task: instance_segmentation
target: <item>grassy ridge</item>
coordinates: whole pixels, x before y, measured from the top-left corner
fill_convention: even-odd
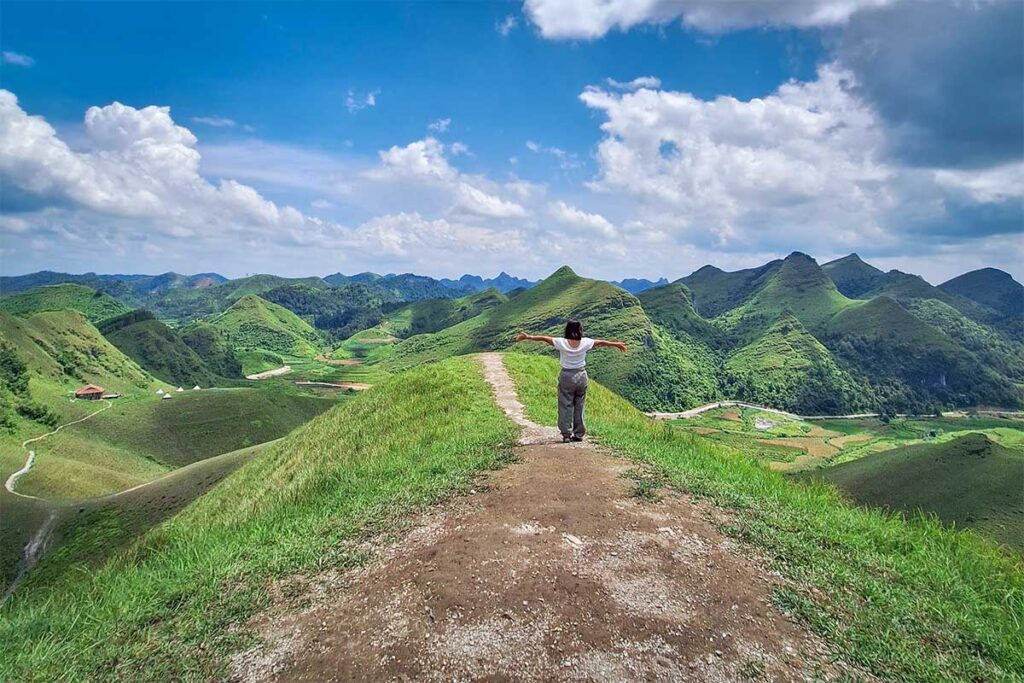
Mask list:
[[[831,487],[793,483],[744,455],[644,417],[622,399],[594,383],[587,403],[588,426],[599,441],[659,470],[672,487],[710,499],[733,512],[730,521],[722,526],[724,532],[758,548],[783,575],[794,582],[776,589],[776,600],[833,643],[848,659],[889,680],[1015,680],[1024,669],[1024,565],[970,532],[951,532],[930,518],[905,521],[902,517],[846,505]],[[504,357],[529,415],[539,422],[554,423],[556,364],[546,359],[510,354]]]
[[[68,283],[44,286],[20,293],[0,298],[0,309],[5,310],[15,315],[26,316],[41,312],[52,311],[76,310],[91,322],[96,322],[128,312],[129,307],[111,296],[82,285]]]
[[[622,340],[630,346],[628,357],[614,351],[600,350],[591,354],[587,362],[595,377],[643,408],[686,407],[717,395],[718,387],[714,372],[714,362],[705,345],[679,341],[650,321],[636,297],[608,283],[579,277],[569,267],[563,267],[535,287],[490,310],[434,334],[418,335],[398,343],[384,364],[391,369],[400,369],[460,354],[513,347],[515,334],[521,331],[560,335],[568,318],[578,318],[584,322],[586,334],[591,337]],[[517,348],[551,354],[551,348],[537,343],[526,343]]]
[[[475,472],[499,464],[515,430],[494,404],[475,360],[455,359],[405,372],[304,426],[226,479],[212,491],[99,568],[89,572],[77,571],[75,563],[42,569],[50,579],[46,586],[34,584],[31,576],[0,614],[0,679],[24,681],[79,680],[203,680],[225,676],[227,655],[249,643],[250,631],[239,625],[268,602],[271,580],[287,575],[355,565],[366,559],[350,541],[389,527],[403,514],[468,485]],[[43,562],[60,563],[58,555]]]

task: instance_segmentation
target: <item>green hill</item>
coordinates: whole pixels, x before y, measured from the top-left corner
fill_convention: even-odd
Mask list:
[[[68,283],[44,286],[0,298],[0,309],[19,316],[28,316],[36,313],[48,311],[76,310],[93,323],[126,313],[130,310],[128,306],[106,294],[82,285]]]
[[[981,434],[969,434],[949,442],[911,446],[863,457],[857,460],[807,473],[804,477],[832,483],[859,504],[889,508],[911,514],[918,510],[935,515],[942,521],[960,528],[971,528],[1024,552],[1024,453],[1000,446]]]
[[[881,284],[885,276],[883,271],[863,261],[858,254],[854,253],[836,260],[823,264],[822,268],[835,284],[838,290],[847,297],[855,299],[868,298]]]
[[[177,385],[209,387],[218,383],[220,379],[206,365],[202,358],[179,337],[177,333],[147,311],[138,310],[107,320],[98,326],[99,331],[113,344],[152,375],[166,382]]]
[[[782,267],[782,260],[776,260],[757,268],[726,272],[708,264],[690,275],[677,281],[687,287],[692,295],[692,305],[699,314],[706,319],[714,318],[742,304],[760,288],[770,276]]]
[[[222,331],[233,348],[243,360],[243,371],[247,374],[264,370],[267,363],[252,359],[274,358],[273,355],[311,358],[317,355],[322,341],[317,332],[306,322],[284,307],[266,301],[255,295],[248,294],[242,297],[222,313],[210,319],[208,324]]]
[[[692,294],[687,286],[679,281],[666,285],[647,289],[637,296],[648,316],[655,322],[678,338],[700,341],[714,348],[720,347],[725,344],[724,336],[721,330],[697,314],[693,306]]]
[[[277,288],[292,285],[301,285],[314,288],[328,288],[327,284],[318,277],[298,278],[288,278],[271,275],[260,274],[199,288],[174,288],[148,300],[146,306],[163,319],[170,319],[184,323],[221,312],[243,297],[250,294],[259,295]]]
[[[752,340],[782,315],[790,314],[797,318],[805,328],[813,334],[822,331],[835,314],[854,303],[840,293],[832,281],[811,257],[795,251],[783,261],[778,269],[761,279],[760,286],[748,300],[718,318],[716,323],[738,341]]]
[[[725,361],[725,389],[727,394],[740,400],[753,401],[802,414],[832,414],[849,412],[864,403],[859,386],[848,373],[838,366],[828,349],[807,331],[793,314],[784,314],[757,339],[731,353]]]
[[[939,289],[952,294],[969,299],[994,310],[1009,318],[1024,319],[1024,286],[1017,282],[1006,272],[992,268],[983,268],[959,276],[939,285]]]
[[[221,377],[232,378],[238,378],[242,376],[242,366],[235,353],[225,332],[220,329],[202,321],[197,321],[178,331],[181,341],[200,357],[211,372]]]
[[[562,333],[566,319],[575,318],[584,321],[586,336],[622,340],[631,347],[628,355],[609,350],[595,351],[588,359],[588,367],[598,379],[647,409],[687,407],[714,398],[719,390],[715,373],[716,361],[705,344],[679,341],[650,321],[636,297],[606,282],[581,278],[568,267],[563,267],[537,285],[502,304],[437,333],[414,336],[397,344],[385,364],[390,369],[397,370],[452,356],[486,350],[511,348],[519,331],[557,335]],[[521,348],[552,354],[550,347],[528,342]]]
[[[508,302],[507,296],[492,288],[457,299],[425,299],[406,305],[387,315],[388,330],[398,337],[407,337],[440,331]]]

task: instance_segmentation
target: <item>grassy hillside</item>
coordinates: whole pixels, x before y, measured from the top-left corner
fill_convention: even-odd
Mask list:
[[[221,312],[246,295],[259,295],[276,288],[291,285],[300,285],[316,288],[325,288],[329,286],[319,278],[288,278],[271,275],[261,274],[228,281],[210,286],[198,288],[176,288],[159,294],[146,300],[146,306],[163,318],[185,323]]]
[[[747,342],[762,334],[765,329],[781,316],[792,314],[811,334],[817,334],[825,328],[834,315],[855,303],[838,292],[834,284],[819,266],[809,256],[796,252],[786,258],[776,271],[764,277],[760,287],[747,301],[717,318],[716,324],[728,332],[734,341]]]
[[[827,348],[811,335],[793,314],[784,314],[759,337],[750,343],[737,349],[727,357],[724,365],[726,394],[740,400],[752,401],[802,414],[824,414],[848,412],[866,401],[858,385],[848,373],[837,365]]]
[[[507,297],[495,289],[489,289],[457,299],[429,299],[413,302],[388,315],[389,332],[401,337],[406,337],[439,331],[473,317],[507,302]]]
[[[622,340],[631,347],[628,355],[606,349],[593,352],[588,359],[588,367],[594,376],[645,408],[693,406],[717,395],[716,361],[703,344],[691,344],[675,339],[650,321],[636,297],[606,282],[581,278],[568,267],[563,267],[536,286],[500,305],[437,333],[414,336],[397,344],[384,364],[391,369],[400,369],[452,356],[486,350],[511,348],[517,333],[524,330],[539,334],[561,334],[566,320],[576,318],[584,321],[586,336]],[[548,346],[532,342],[521,345],[523,349],[543,353],[554,353]]]
[[[128,306],[106,294],[85,286],[76,284],[57,284],[37,288],[21,293],[0,298],[0,309],[19,316],[29,316],[36,313],[48,311],[74,310],[80,313],[91,322],[96,322],[126,313],[130,310]]]
[[[897,510],[912,515],[918,511],[935,515],[944,522],[960,528],[971,528],[1024,552],[1024,505],[1021,500],[1024,489],[1024,452],[1009,449],[992,442],[984,434],[968,434],[950,442],[910,446],[864,457],[854,461],[809,472],[801,476],[832,483],[857,503]]]
[[[981,363],[975,355],[953,341],[947,334],[916,317],[891,298],[881,296],[848,307],[829,321],[823,341],[836,356],[872,384],[879,402],[905,412],[925,412],[936,406],[961,406],[992,405],[1013,407],[1022,404],[1022,390],[1007,378]]]
[[[98,326],[99,331],[115,346],[155,377],[174,385],[210,387],[221,381],[198,354],[183,341],[178,334],[147,311],[141,310],[127,313],[105,321]]]
[[[703,318],[710,319],[716,317],[740,305],[762,286],[768,278],[782,266],[782,260],[775,260],[761,267],[731,272],[726,272],[708,264],[688,276],[677,281],[687,287],[692,294],[693,307]]]
[[[621,398],[593,384],[588,400],[588,427],[597,440],[650,468],[648,484],[681,491],[724,507],[729,514],[718,518],[721,530],[766,559],[786,580],[775,589],[775,601],[835,645],[849,659],[886,680],[1013,680],[1024,667],[1024,643],[1019,626],[1024,620],[1024,566],[1019,557],[1006,555],[989,542],[969,532],[952,532],[931,519],[904,520],[903,516],[847,505],[830,486],[795,484],[744,455],[644,417]],[[556,411],[553,389],[558,366],[550,360],[512,353],[504,358],[532,420],[553,425]]]
[[[90,420],[54,435],[36,445],[36,466],[19,481],[18,490],[26,494],[49,498],[72,499],[109,494],[148,481],[170,469],[183,466],[209,457],[279,438],[335,405],[336,400],[279,388],[208,389],[178,393],[168,401],[155,396],[117,401],[112,408]]]
[[[311,358],[319,353],[321,338],[309,324],[282,306],[268,302],[254,295],[245,295],[220,314],[210,319],[208,324],[221,331],[236,352],[267,352],[278,355]],[[243,371],[246,375],[266,368],[247,365],[243,358]]]
[[[221,377],[232,378],[242,377],[242,367],[225,332],[203,321],[198,321],[178,331],[181,341],[195,352],[209,369],[213,373]]]
[[[472,359],[457,359],[410,370],[314,420],[243,466],[202,498],[100,566],[83,571],[82,553],[50,556],[26,581],[0,613],[0,679],[25,681],[72,680],[207,680],[225,677],[228,655],[251,644],[252,633],[246,619],[267,604],[274,580],[297,573],[349,568],[365,560],[359,541],[394,524],[399,516],[469,485],[475,472],[502,462],[515,431],[493,403],[479,367]]]

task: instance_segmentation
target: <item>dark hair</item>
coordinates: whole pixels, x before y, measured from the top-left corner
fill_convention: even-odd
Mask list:
[[[564,332],[564,336],[566,339],[581,340],[583,336],[582,324],[576,320],[569,320],[566,324]]]

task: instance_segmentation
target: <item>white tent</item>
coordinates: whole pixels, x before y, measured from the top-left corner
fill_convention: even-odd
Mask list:
[[[183,388],[179,386],[176,390],[176,392],[183,392],[184,390]]]
[[[195,385],[193,388],[193,390],[199,390],[202,388],[198,385]]]
[[[165,393],[163,389],[157,389],[156,392],[157,395],[164,395]]]
[[[169,393],[165,393],[162,397],[163,400],[171,399],[172,397],[173,396]]]

